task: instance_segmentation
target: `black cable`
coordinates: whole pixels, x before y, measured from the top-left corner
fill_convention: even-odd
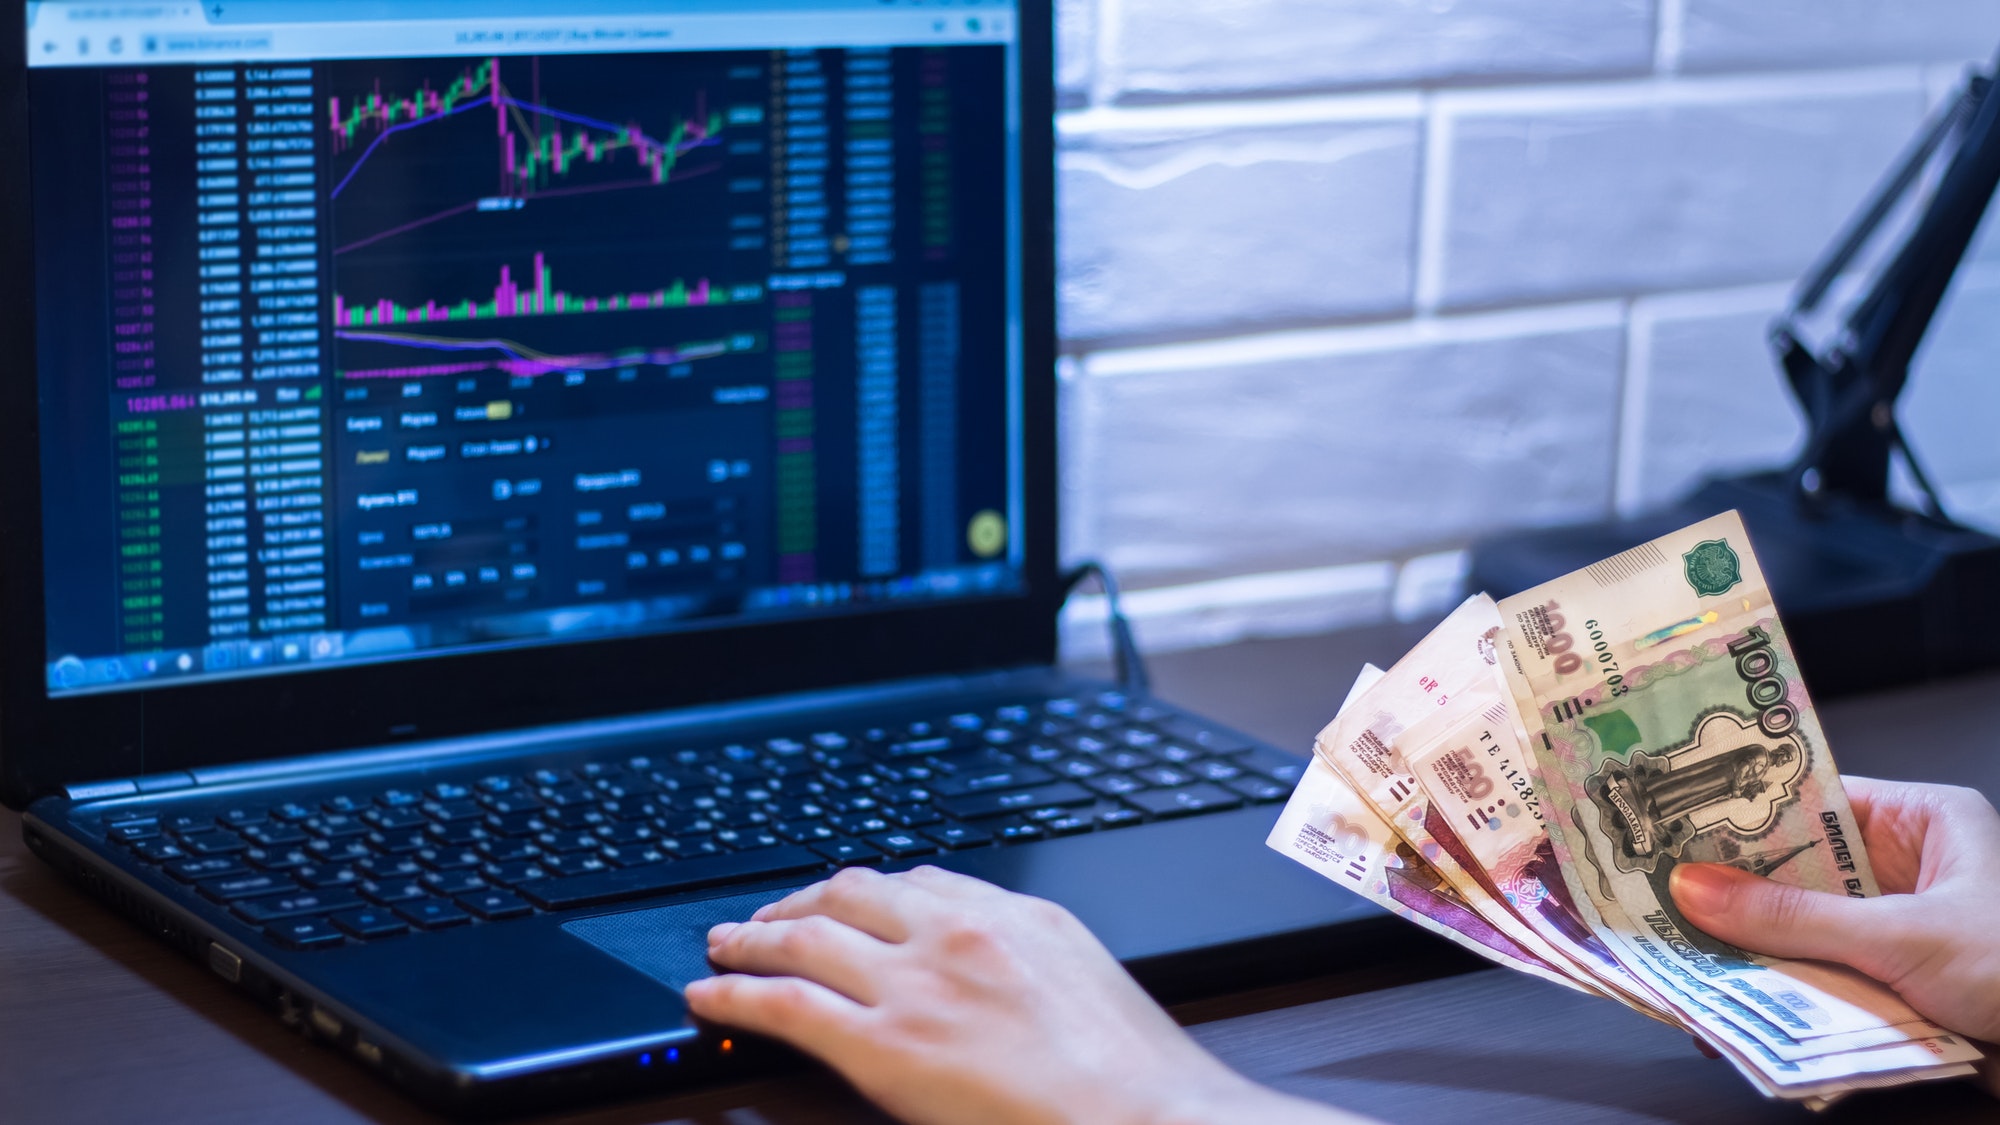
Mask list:
[[[1141,698],[1149,694],[1149,678],[1143,658],[1134,640],[1128,620],[1122,611],[1118,585],[1110,571],[1097,560],[1087,560],[1063,575],[1061,595],[1063,603],[1067,603],[1072,593],[1088,577],[1096,575],[1106,599],[1114,669],[1117,685],[1128,697]]]

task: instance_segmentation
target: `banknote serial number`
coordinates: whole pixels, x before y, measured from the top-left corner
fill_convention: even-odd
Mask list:
[[[1596,619],[1586,620],[1583,624],[1586,647],[1579,652],[1578,639],[1567,630],[1567,621],[1557,602],[1550,601],[1522,615],[1532,627],[1527,630],[1529,642],[1546,658],[1551,659],[1553,671],[1559,676],[1573,675],[1593,663],[1604,677],[1610,698],[1626,695],[1629,690],[1610,643]]]

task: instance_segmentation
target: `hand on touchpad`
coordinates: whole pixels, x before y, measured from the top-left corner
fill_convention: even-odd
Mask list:
[[[691,981],[715,975],[707,957],[707,933],[716,923],[744,921],[758,908],[783,898],[797,888],[785,888],[589,917],[565,923],[563,930],[679,992]]]

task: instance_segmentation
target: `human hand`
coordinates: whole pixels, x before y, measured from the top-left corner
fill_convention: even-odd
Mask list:
[[[1938,1025],[1976,1039],[2000,1042],[2000,814],[1981,794],[1966,788],[1844,777],[1844,783],[1883,896],[1866,900],[1802,890],[1720,864],[1682,864],[1671,875],[1671,892],[1682,914],[1700,929],[1741,948],[1780,957],[1841,962],[1889,985],[1920,1013]]]
[[[782,1039],[827,1063],[883,1108],[912,1125],[1082,1123],[1106,1125],[1256,1121],[1277,1124],[1348,1120],[1333,1111],[1255,1086],[1206,1053],[1153,1002],[1081,923],[1061,907],[930,866],[894,875],[853,867],[757,911],[749,922],[718,925],[709,934],[711,960],[738,973],[694,982],[684,990],[692,1011],[705,1019]]]

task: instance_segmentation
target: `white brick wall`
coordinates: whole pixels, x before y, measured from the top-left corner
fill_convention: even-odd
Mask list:
[[[1106,558],[1132,588],[1142,644],[1166,648],[1420,614],[1452,593],[1464,543],[1486,532],[1639,510],[1681,495],[1706,475],[1777,463],[1796,446],[1801,425],[1768,355],[1764,330],[1794,277],[1847,216],[1964,65],[2000,47],[2000,0],[1059,0],[1059,142],[1065,556]],[[2000,446],[1977,432],[2000,413],[1991,357],[2000,345],[2000,270],[1995,262],[1962,286],[1938,346],[1924,357],[1906,422],[1959,503],[2000,505]],[[1086,599],[1064,635],[1080,651],[1101,647]]]

